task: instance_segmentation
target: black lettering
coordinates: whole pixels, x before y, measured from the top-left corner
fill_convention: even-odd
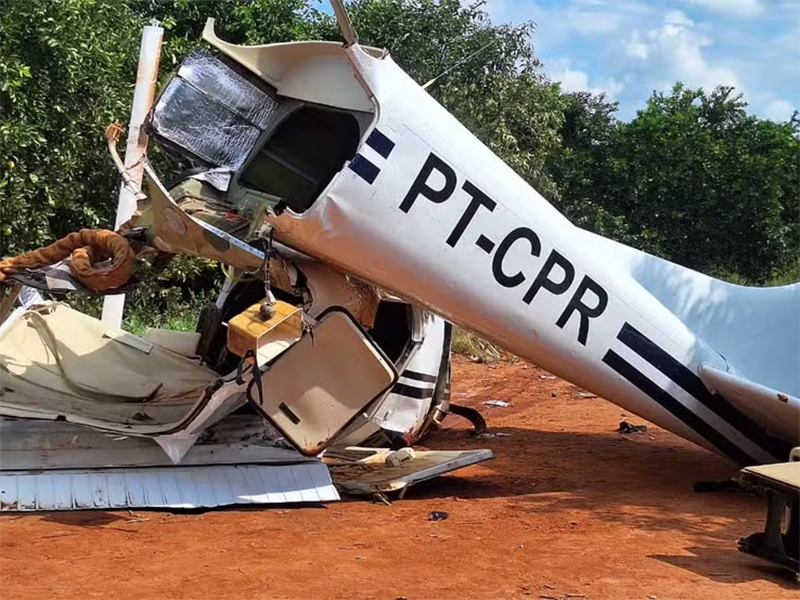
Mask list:
[[[598,284],[588,276],[584,276],[570,301],[556,323],[557,326],[563,329],[566,324],[569,320],[573,312],[577,311],[580,315],[580,322],[578,336],[578,341],[585,346],[588,337],[589,323],[589,319],[599,317],[605,310],[608,303],[608,296],[606,291]],[[593,307],[588,306],[582,302],[583,296],[587,291],[591,291],[597,298],[597,305]]]
[[[418,196],[421,195],[433,202],[437,203],[441,203],[447,200],[452,194],[455,189],[457,178],[453,169],[432,153],[430,154],[400,205],[400,209],[407,214]],[[427,180],[435,169],[444,177],[445,181],[442,189],[437,190],[427,185]]]
[[[470,182],[466,180],[462,187],[472,198],[470,202],[446,242],[449,246],[455,247],[469,224],[472,220],[481,206],[485,207],[491,212],[497,206],[495,202]]]
[[[540,289],[543,288],[555,295],[560,295],[568,290],[574,279],[574,267],[566,258],[555,250],[552,250],[540,271],[523,298],[523,301],[529,305]],[[557,265],[562,269],[564,276],[560,282],[548,278],[553,269]]]
[[[476,241],[476,245],[486,253],[491,254],[495,247],[495,243],[484,235],[481,234]]]
[[[525,281],[525,276],[521,271],[513,275],[508,275],[504,272],[502,267],[504,258],[511,247],[518,239],[526,239],[531,243],[531,256],[539,256],[541,251],[541,245],[538,236],[530,229],[526,227],[521,227],[511,231],[498,246],[497,250],[492,261],[492,270],[495,280],[501,285],[508,288],[516,287]]]

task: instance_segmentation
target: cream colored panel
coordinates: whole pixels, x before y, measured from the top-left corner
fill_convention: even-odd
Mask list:
[[[365,409],[369,403],[387,390],[398,378],[393,366],[380,352],[348,315],[339,310],[326,314],[313,331],[313,336],[308,334],[283,354],[262,377],[263,398],[259,398],[259,394],[255,385],[250,386],[250,396],[260,407],[264,413],[300,451],[306,454],[315,454],[321,451],[349,421]]]

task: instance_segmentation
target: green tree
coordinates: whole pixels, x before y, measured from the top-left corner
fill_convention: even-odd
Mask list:
[[[617,103],[607,100],[603,94],[597,95],[586,92],[564,94],[562,99],[564,106],[562,123],[559,130],[560,145],[546,156],[547,166],[560,192],[560,197],[553,201],[559,209],[578,226],[636,247],[647,244],[632,232],[624,215],[615,211],[617,207],[616,198],[621,193],[619,172],[622,166],[618,156],[620,143],[619,124],[616,119]]]
[[[737,274],[752,282],[763,282],[796,266],[798,254],[798,202],[800,198],[800,143],[796,121],[782,124],[762,120],[747,114],[745,102],[728,87],[719,87],[709,94],[677,84],[669,94],[656,93],[630,123],[619,125],[618,166],[614,172],[620,183],[611,211],[626,216],[632,229],[640,234],[647,231],[645,249],[705,273]]]
[[[0,14],[0,140],[2,146],[2,163],[0,167],[0,254],[11,254],[43,245],[79,227],[108,225],[116,207],[118,176],[104,148],[103,127],[115,120],[124,121],[129,110],[136,69],[140,23],[122,3],[99,0],[7,0]]]

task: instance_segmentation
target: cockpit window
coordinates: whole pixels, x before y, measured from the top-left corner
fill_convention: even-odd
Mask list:
[[[160,143],[182,154],[188,154],[210,166],[237,169],[242,166],[262,134],[277,117],[278,103],[276,99],[234,70],[217,57],[202,49],[194,49],[159,98],[150,116],[147,130]]]
[[[159,97],[148,119],[147,130],[157,143],[205,168],[203,173],[194,175],[194,179],[202,179],[223,193],[231,192],[239,198],[250,193],[267,195],[272,203],[279,199],[281,204],[301,213],[311,206],[334,176],[354,157],[363,131],[373,117],[372,113],[327,107],[294,98],[281,96],[267,81],[255,80],[238,65],[201,49],[194,49]]]
[[[360,136],[359,124],[353,114],[304,105],[292,113],[279,125],[247,167],[240,180],[243,185],[282,198],[288,207],[297,212],[306,211],[333,177],[356,153]]]

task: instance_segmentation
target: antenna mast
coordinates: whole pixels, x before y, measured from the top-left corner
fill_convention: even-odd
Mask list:
[[[346,46],[350,46],[358,43],[358,36],[352,24],[352,22],[344,4],[344,0],[331,0],[331,4],[333,8],[336,19],[341,32],[346,42]]]

